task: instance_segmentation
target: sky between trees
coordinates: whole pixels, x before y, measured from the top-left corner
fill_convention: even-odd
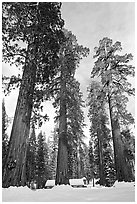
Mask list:
[[[81,91],[82,91],[85,101],[87,97],[87,87],[90,82],[90,74],[94,64],[93,56],[94,52],[94,47],[98,46],[98,42],[104,37],[112,38],[113,42],[120,41],[122,44],[123,51],[118,54],[132,53],[135,57],[135,3],[131,2],[63,2],[61,11],[63,20],[65,21],[65,28],[71,31],[77,37],[78,43],[90,48],[90,53],[88,57],[82,60],[79,67],[76,72],[76,78],[80,83]],[[54,127],[54,110],[52,106],[51,102],[46,102],[44,112],[48,114],[51,119],[43,125],[42,130],[45,131],[46,135],[49,136]],[[5,98],[6,110],[9,117],[14,117],[15,108],[18,95],[18,91],[16,90]],[[10,76],[14,74],[18,74],[18,68],[11,67],[7,64],[3,64],[2,69],[2,74]],[[135,117],[135,101],[133,97],[131,97],[128,107],[129,112],[131,112]],[[85,116],[85,123],[88,125],[85,129],[85,134],[88,138],[89,134],[89,126],[90,124],[88,118],[87,119],[88,108],[84,108]],[[135,85],[134,78],[130,82]],[[7,131],[10,133],[12,124]],[[135,59],[130,63],[135,64]]]

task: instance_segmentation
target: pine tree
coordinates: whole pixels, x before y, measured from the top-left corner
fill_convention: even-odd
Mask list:
[[[91,141],[90,142],[94,144],[93,149],[93,153],[94,157],[93,162],[94,160],[94,169],[96,169],[96,174],[99,178],[100,179],[99,181],[100,185],[106,185],[105,176],[106,178],[105,172],[105,168],[107,168],[105,159],[104,158],[106,150],[109,146],[110,149],[110,141],[111,139],[110,132],[107,126],[108,124],[108,117],[107,117],[105,105],[106,105],[106,100],[102,91],[102,87],[100,83],[98,82],[92,81],[89,87],[88,103],[89,107],[89,111],[88,115],[91,122],[90,133],[91,137]]]
[[[105,185],[105,186],[109,187],[113,185],[116,180],[116,174],[114,162],[113,156],[112,149],[111,147],[105,147],[105,150],[103,155],[104,169]]]
[[[128,64],[129,61],[133,59],[132,54],[118,55],[117,52],[122,50],[121,43],[117,42],[113,44],[112,40],[108,38],[104,38],[99,41],[99,47],[95,47],[95,53],[94,58],[98,58],[97,59],[91,73],[91,77],[101,76],[101,82],[103,86],[102,92],[104,93],[107,98],[109,109],[111,125],[113,141],[114,150],[114,154],[116,173],[118,181],[130,181],[131,177],[127,169],[127,163],[124,156],[124,147],[120,136],[121,128],[122,126],[127,125],[134,123],[134,120],[131,114],[126,109],[128,99],[125,94],[134,95],[134,88],[131,88],[131,84],[127,80],[128,77],[133,77],[135,72],[133,66]]]
[[[87,158],[88,160],[88,149],[87,145],[83,142],[80,144],[79,153],[79,166],[80,164],[79,169],[79,178],[82,178],[87,176],[88,161]]]
[[[89,180],[93,180],[93,188],[95,184],[95,182],[94,184],[95,172],[95,163],[94,158],[95,160],[94,155],[94,153],[92,139],[90,139],[89,142],[88,156],[89,164],[88,178],[88,182]]]
[[[32,126],[29,139],[27,147],[26,163],[26,176],[28,185],[32,182],[30,181],[35,181],[36,179],[36,156],[37,146],[36,139],[35,130],[35,126],[33,122],[32,125]]]
[[[46,180],[50,178],[50,172],[49,159],[49,149],[48,145],[46,141],[46,135],[44,131],[43,136],[45,138],[44,145],[44,152],[45,166],[45,174]]]
[[[89,109],[89,113],[88,115],[91,123],[90,134],[92,138],[91,141],[93,141],[94,145],[94,155],[95,159],[94,159],[96,166],[96,167],[98,170],[98,172],[97,172],[100,179],[100,185],[105,185],[104,182],[104,174],[103,155],[103,140],[102,121],[103,121],[102,118],[103,116],[105,111],[103,102],[101,97],[102,97],[100,93],[101,88],[99,83],[94,81],[90,84],[89,91],[89,97],[88,95],[89,103],[88,101]],[[104,121],[105,123],[107,122],[105,121]],[[104,119],[106,120],[105,117]]]
[[[49,165],[50,171],[49,169],[50,173],[50,179],[55,179],[56,177],[56,172],[57,162],[57,158],[58,142],[58,133],[57,128],[56,126],[52,134],[48,139],[48,143],[49,155]]]
[[[61,3],[41,2],[5,2],[3,5],[3,24],[2,28],[3,36],[3,61],[20,66],[23,70],[22,78],[14,76],[11,77],[7,87],[6,87],[8,92],[14,87],[19,86],[20,88],[11,134],[10,138],[8,155],[6,161],[5,168],[4,166],[3,182],[6,187],[11,185],[15,186],[26,185],[26,160],[27,140],[29,136],[30,122],[32,108],[36,109],[36,110],[40,108],[39,104],[42,101],[45,94],[44,85],[49,82],[49,79],[53,77],[56,73],[58,69],[57,61],[58,59],[59,44],[62,39],[62,34],[61,29],[63,25],[63,22],[61,18],[60,11]],[[9,164],[14,164],[14,168],[9,167]],[[23,48],[20,44],[24,44]]]
[[[45,144],[46,144],[45,142],[45,138],[43,134],[42,133],[41,131],[38,136],[37,149],[37,167],[36,174],[37,188],[42,189],[40,188],[44,188],[44,186],[47,180],[49,175],[48,174],[47,163],[48,161],[47,156],[48,156],[47,152],[47,148]]]

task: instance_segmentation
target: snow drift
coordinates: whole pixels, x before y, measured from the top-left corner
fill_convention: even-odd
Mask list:
[[[107,202],[134,202],[135,200],[135,187],[133,182],[129,183],[123,182],[115,182],[114,186],[112,187],[101,187],[99,186],[93,187],[89,185],[87,188],[74,188],[69,185],[66,185],[56,186],[51,189],[42,189],[32,190],[27,187],[14,187],[4,188],[2,191],[3,202]]]

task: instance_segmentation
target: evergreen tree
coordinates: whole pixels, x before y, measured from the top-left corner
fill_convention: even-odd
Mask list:
[[[49,159],[49,147],[46,141],[46,135],[44,131],[43,136],[45,138],[44,145],[44,152],[45,166],[45,172],[46,180],[50,178],[50,172]]]
[[[79,178],[82,178],[87,176],[88,161],[88,149],[87,145],[83,142],[80,144],[79,153]]]
[[[76,38],[72,33],[64,29],[64,33],[65,37],[64,43],[61,44],[61,47],[59,57],[60,72],[58,75],[53,81],[51,85],[48,89],[49,89],[49,93],[55,98],[54,107],[58,108],[58,115],[57,117],[59,125],[59,132],[58,151],[57,162],[56,181],[56,185],[59,184],[68,184],[69,182],[68,169],[68,145],[67,125],[67,107],[68,93],[67,88],[69,83],[70,84],[74,76],[76,68],[79,65],[80,59],[88,54],[88,49],[78,45]]]
[[[124,129],[121,133],[122,140],[124,145],[124,156],[125,156],[128,168],[129,174],[133,181],[135,180],[135,168],[134,170],[135,166],[135,138],[133,134],[132,134],[128,128],[126,129]]]
[[[84,151],[84,141],[85,135],[84,137],[83,127],[85,126],[84,121],[84,114],[82,108],[84,107],[84,103],[82,99],[82,94],[80,91],[80,84],[75,79],[71,79],[70,82],[67,87],[67,132],[68,136],[69,152],[69,174],[70,178],[80,178],[82,173],[81,172],[81,165],[82,161],[81,157],[83,157]]]
[[[127,79],[129,77],[133,77],[135,72],[133,66],[128,64],[129,61],[133,59],[132,54],[118,55],[117,52],[122,50],[121,43],[117,42],[113,44],[112,40],[108,38],[104,38],[99,41],[99,46],[95,48],[95,53],[94,58],[97,58],[95,64],[91,73],[91,77],[101,76],[101,81],[103,86],[102,91],[104,93],[108,103],[110,116],[111,125],[113,141],[114,150],[114,154],[116,173],[118,181],[128,181],[132,180],[131,174],[127,169],[127,163],[124,154],[124,148],[123,143],[120,136],[121,126],[133,124],[134,120],[131,114],[127,111],[126,107],[128,99],[125,94],[134,95],[134,90],[131,86]]]
[[[96,167],[97,170],[98,168],[98,172],[96,172],[96,173],[100,179],[100,185],[105,185],[104,180],[104,174],[103,155],[103,138],[102,123],[102,118],[104,115],[105,110],[104,108],[104,104],[101,97],[100,92],[101,88],[99,83],[94,81],[90,84],[89,91],[89,97],[88,95],[89,103],[88,101],[89,109],[89,114],[88,114],[91,124],[90,133],[92,138],[91,142],[92,140],[94,144],[94,155],[95,159],[94,159]],[[106,124],[106,119],[104,117],[105,121],[104,121]]]
[[[23,71],[22,78],[14,76],[11,77],[7,87],[7,91],[10,91],[12,87],[20,86],[19,94],[12,128],[9,145],[9,150],[4,169],[3,180],[5,187],[12,185],[15,186],[26,185],[26,160],[27,140],[29,135],[31,112],[32,114],[32,108],[36,109],[36,110],[40,108],[39,104],[41,103],[45,94],[44,87],[56,73],[58,69],[57,61],[60,41],[62,41],[62,30],[63,22],[61,18],[60,11],[61,4],[52,2],[5,2],[3,5],[3,24],[2,28],[3,36],[3,58],[4,62],[21,66]],[[14,165],[14,169],[10,167]]]
[[[37,188],[42,189],[40,188],[44,188],[44,186],[47,180],[49,175],[48,176],[47,161],[48,163],[47,156],[48,156],[47,152],[47,148],[45,144],[45,138],[41,131],[38,136],[37,149],[37,165],[36,176],[37,184]]]
[[[55,179],[56,177],[56,172],[57,162],[57,158],[58,142],[58,133],[57,128],[55,128],[52,134],[48,139],[49,156],[49,165],[50,171],[49,169],[50,173],[50,179]]]
[[[111,168],[106,165],[105,157],[106,151],[109,147],[111,149],[110,143],[111,139],[110,132],[107,126],[108,124],[108,119],[105,108],[106,101],[104,95],[104,94],[102,91],[102,87],[99,82],[92,81],[89,88],[88,102],[89,108],[89,113],[88,115],[91,122],[90,135],[91,133],[91,142],[94,144],[93,149],[94,160],[94,164],[96,167],[96,176],[99,177],[99,181],[100,185],[106,185],[106,179],[105,170],[109,170],[107,169]]]
[[[3,98],[2,105],[2,174],[3,172],[3,168],[5,161],[8,149],[8,136],[6,132],[8,124],[8,117],[6,113],[5,104],[5,102]]]
[[[27,183],[30,184],[32,180],[33,181],[36,180],[36,156],[37,146],[36,139],[35,130],[35,126],[33,122],[32,126],[29,139],[27,148],[26,163],[26,173]]]
[[[109,187],[113,185],[116,180],[116,174],[114,162],[113,156],[112,149],[111,147],[105,147],[105,149],[103,155],[104,170],[105,186]]]
[[[91,180],[93,180],[93,188],[95,184],[94,182],[95,174],[95,166],[94,155],[93,146],[92,139],[90,139],[89,144],[88,154],[89,166],[88,176],[86,177],[88,177],[88,181]]]

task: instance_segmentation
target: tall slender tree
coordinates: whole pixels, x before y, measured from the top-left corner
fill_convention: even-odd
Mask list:
[[[87,159],[88,159],[87,155],[88,157],[88,148],[86,144],[85,143],[81,143],[80,145],[79,152],[79,178],[82,178],[87,176],[88,161]]]
[[[49,156],[49,161],[50,173],[50,177],[51,179],[55,179],[56,178],[56,174],[57,160],[58,143],[58,129],[59,128],[55,127],[53,132],[52,134],[48,139]]]
[[[128,99],[125,94],[134,95],[134,90],[131,85],[128,81],[128,77],[134,77],[134,67],[128,64],[129,61],[133,59],[132,54],[118,55],[117,52],[122,50],[121,43],[117,42],[113,44],[112,40],[108,38],[104,38],[99,41],[99,46],[95,48],[95,53],[94,58],[97,58],[95,64],[91,73],[91,77],[100,76],[103,87],[103,91],[106,95],[109,108],[112,132],[114,151],[115,164],[116,170],[117,179],[120,181],[127,181],[132,180],[127,170],[127,163],[124,156],[124,147],[120,135],[120,129],[123,124],[127,125],[132,124],[134,120],[131,114],[127,111],[126,107]]]
[[[116,180],[116,174],[114,162],[114,158],[112,148],[109,143],[109,145],[107,145],[105,143],[103,156],[104,168],[104,174],[105,186],[108,186],[109,187],[113,185]]]
[[[80,86],[79,82],[72,78],[71,80],[70,78],[70,82],[67,87],[67,130],[69,146],[69,174],[70,178],[77,178],[81,177],[81,169],[80,164],[82,161],[82,159],[80,163],[81,154],[84,150],[84,141],[85,135],[84,137],[83,127],[85,126],[84,121],[84,113],[82,109],[84,106],[84,102],[82,99],[82,94],[80,91]]]
[[[26,164],[26,171],[27,183],[30,184],[32,180],[33,181],[36,180],[36,165],[37,145],[35,131],[35,127],[34,123],[32,123],[32,127],[30,133],[30,135],[27,146]]]
[[[95,185],[94,181],[95,175],[95,160],[94,156],[93,143],[91,138],[89,141],[89,144],[88,155],[89,165],[88,180],[88,181],[91,180],[93,181],[93,188]]]
[[[48,160],[47,158],[48,156],[47,147],[45,146],[46,142],[45,144],[45,139],[46,139],[42,133],[41,131],[38,136],[37,152],[37,156],[36,163],[37,163],[36,174],[37,188],[42,189],[40,188],[44,188],[44,186],[47,180],[49,175],[48,174],[47,164]]]
[[[30,121],[33,105],[35,100],[35,108],[37,103],[43,99],[43,95],[46,92],[43,92],[44,84],[48,82],[51,77],[56,73],[57,69],[57,62],[60,39],[62,40],[62,35],[61,29],[63,25],[63,22],[61,18],[60,11],[61,4],[49,2],[50,3],[42,2],[10,2],[8,3],[3,3],[3,23],[2,27],[3,35],[3,59],[5,62],[9,62],[13,63],[17,65],[22,65],[23,71],[22,79],[13,76],[8,84],[7,88],[8,92],[15,83],[18,87],[20,85],[19,95],[16,108],[12,129],[10,138],[8,155],[6,161],[4,169],[3,178],[3,182],[5,187],[12,185],[15,186],[26,185],[26,156],[27,140],[29,133],[30,125]]]
[[[105,178],[105,168],[107,168],[103,165],[106,165],[104,161],[105,160],[104,158],[106,151],[109,147],[111,150],[110,142],[111,140],[110,131],[107,126],[108,126],[109,123],[108,118],[106,112],[106,99],[104,94],[102,90],[102,87],[100,83],[95,81],[92,81],[89,88],[88,103],[89,107],[89,111],[88,115],[91,122],[90,135],[91,133],[91,140],[94,144],[94,163],[96,164],[99,171],[100,185],[106,185]]]

